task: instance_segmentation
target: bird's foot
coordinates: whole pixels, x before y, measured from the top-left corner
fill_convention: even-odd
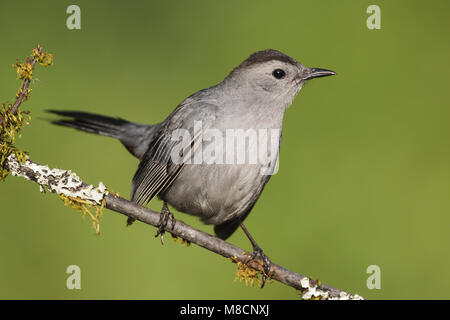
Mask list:
[[[247,264],[252,261],[254,261],[261,265],[263,267],[261,288],[263,288],[265,284],[266,279],[270,276],[271,266],[272,264],[270,259],[264,253],[262,249],[258,245],[242,222],[241,221],[240,225],[242,229],[250,241],[253,247],[253,252],[250,257],[250,258],[247,262]]]
[[[161,238],[161,242],[164,246],[164,234],[166,230],[167,225],[169,224],[169,219],[171,224],[171,229],[173,229],[175,224],[175,220],[174,216],[170,211],[166,203],[165,202],[161,211],[158,230],[155,236],[156,237],[160,236]]]
[[[255,247],[254,245],[253,251],[247,264],[252,261],[255,261],[263,267],[261,288],[263,288],[267,279],[270,275],[271,267],[272,263],[268,256],[266,255],[260,247],[256,245]]]

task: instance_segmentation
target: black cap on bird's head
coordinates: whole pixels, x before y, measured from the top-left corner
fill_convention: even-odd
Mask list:
[[[302,73],[303,75],[302,80],[309,80],[315,78],[329,76],[334,75],[337,73],[329,69],[315,68],[309,68],[304,66],[289,56],[279,51],[272,49],[268,49],[256,52],[251,55],[237,67],[234,70],[248,68],[255,65],[271,61],[278,61],[286,63],[304,70]]]

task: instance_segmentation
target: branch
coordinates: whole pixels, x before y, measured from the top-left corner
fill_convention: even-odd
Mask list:
[[[16,113],[23,100],[27,98],[28,92],[28,88],[31,82],[31,75],[35,65],[43,51],[43,49],[39,44],[36,49],[37,49],[37,55],[34,55],[33,58],[28,57],[25,62],[31,65],[31,72],[30,77],[25,78],[25,79],[19,91],[19,93],[16,100],[11,108],[11,112],[14,114]]]
[[[147,208],[112,194],[107,191],[104,185],[100,182],[98,187],[86,184],[74,173],[68,170],[56,169],[51,169],[47,166],[40,165],[27,159],[24,164],[20,163],[12,153],[7,159],[6,164],[7,168],[13,176],[20,176],[39,184],[42,192],[46,188],[50,191],[83,202],[92,206],[102,205],[102,201],[106,200],[106,208],[143,222],[143,223],[157,227],[159,226],[160,213]],[[233,261],[247,266],[259,272],[263,272],[263,266],[256,261],[250,259],[249,255],[242,249],[218,238],[196,229],[176,219],[173,229],[167,230],[172,234],[220,255]],[[269,274],[271,278],[296,289],[300,291],[303,299],[323,299],[358,300],[363,298],[359,295],[353,294],[325,285],[273,263]]]
[[[32,50],[32,55],[26,58],[26,62],[22,64],[16,63],[14,66],[18,74],[19,79],[24,79],[24,80],[16,96],[16,99],[13,105],[11,105],[9,110],[12,114],[16,114],[22,102],[26,100],[29,96],[30,92],[28,88],[31,82],[33,72],[35,64],[38,62],[43,66],[47,66],[51,64],[53,59],[51,55],[43,51],[43,47],[38,44],[37,47]],[[0,116],[0,125],[2,125],[5,120],[4,117]]]

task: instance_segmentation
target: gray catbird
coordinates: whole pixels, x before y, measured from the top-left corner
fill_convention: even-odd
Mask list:
[[[281,139],[281,130],[284,113],[306,81],[313,78],[335,75],[333,71],[316,68],[307,68],[285,54],[275,50],[270,49],[254,53],[237,67],[220,83],[212,87],[197,92],[186,99],[161,123],[151,125],[134,123],[118,118],[113,118],[84,112],[48,110],[53,113],[70,118],[53,121],[53,123],[119,139],[129,152],[141,160],[132,182],[131,199],[140,204],[147,203],[157,196],[164,201],[159,229],[157,235],[163,234],[169,220],[173,218],[167,206],[169,204],[182,212],[198,216],[207,224],[215,224],[214,230],[217,236],[223,239],[228,238],[240,224],[252,243],[255,257],[260,254],[269,265],[270,262],[248,232],[242,223],[252,209],[269,179],[271,174],[261,174],[261,164],[238,163],[176,163],[170,155],[177,143],[173,138],[173,130],[184,129],[191,133],[192,143],[197,143],[198,139],[193,131],[194,121],[201,121],[203,131],[212,127],[222,133],[230,129],[256,130],[267,129],[278,129],[278,140]],[[246,151],[254,152],[250,142],[244,146]],[[274,153],[278,154],[278,146]],[[206,145],[206,140],[200,143]]]

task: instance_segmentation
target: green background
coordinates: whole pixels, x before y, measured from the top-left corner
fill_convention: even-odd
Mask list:
[[[28,151],[36,162],[73,170],[87,182],[95,184],[101,181],[127,198],[131,180],[138,163],[117,141],[49,125],[45,108],[75,109],[122,117],[131,121],[153,123],[161,121],[186,97],[197,90],[216,84],[252,52],[267,48],[279,49],[308,66],[337,70],[338,76],[313,81],[305,86],[286,113],[279,171],[271,180],[245,224],[274,262],[333,286],[360,294],[369,299],[449,298],[450,278],[450,128],[449,123],[450,25],[448,1],[205,1],[2,1],[0,5],[0,101],[11,101],[20,84],[11,65],[28,54],[38,42],[54,55],[54,66],[47,68],[37,67],[31,99],[22,106],[32,111],[33,121],[17,145]],[[9,176],[0,186],[0,298],[53,299],[97,298],[102,299],[298,299],[296,290],[275,282],[262,289],[233,282],[236,266],[223,258],[194,245],[188,248],[168,240],[164,247],[154,237],[155,229],[141,223],[125,228],[125,216],[105,210],[100,236],[95,236],[89,220],[63,205],[56,195],[39,193],[38,185]],[[65,269],[72,264],[81,266],[82,290],[67,290]],[[66,8],[74,2],[81,7],[81,30],[68,30]],[[368,30],[366,9],[372,3],[381,7],[381,30]],[[369,290],[366,286],[368,265],[378,265],[381,269],[381,290]],[[175,213],[177,217],[207,232],[212,232],[212,228],[187,215]],[[251,250],[242,231],[238,231],[228,241]],[[162,204],[156,200],[150,207],[159,210]]]

